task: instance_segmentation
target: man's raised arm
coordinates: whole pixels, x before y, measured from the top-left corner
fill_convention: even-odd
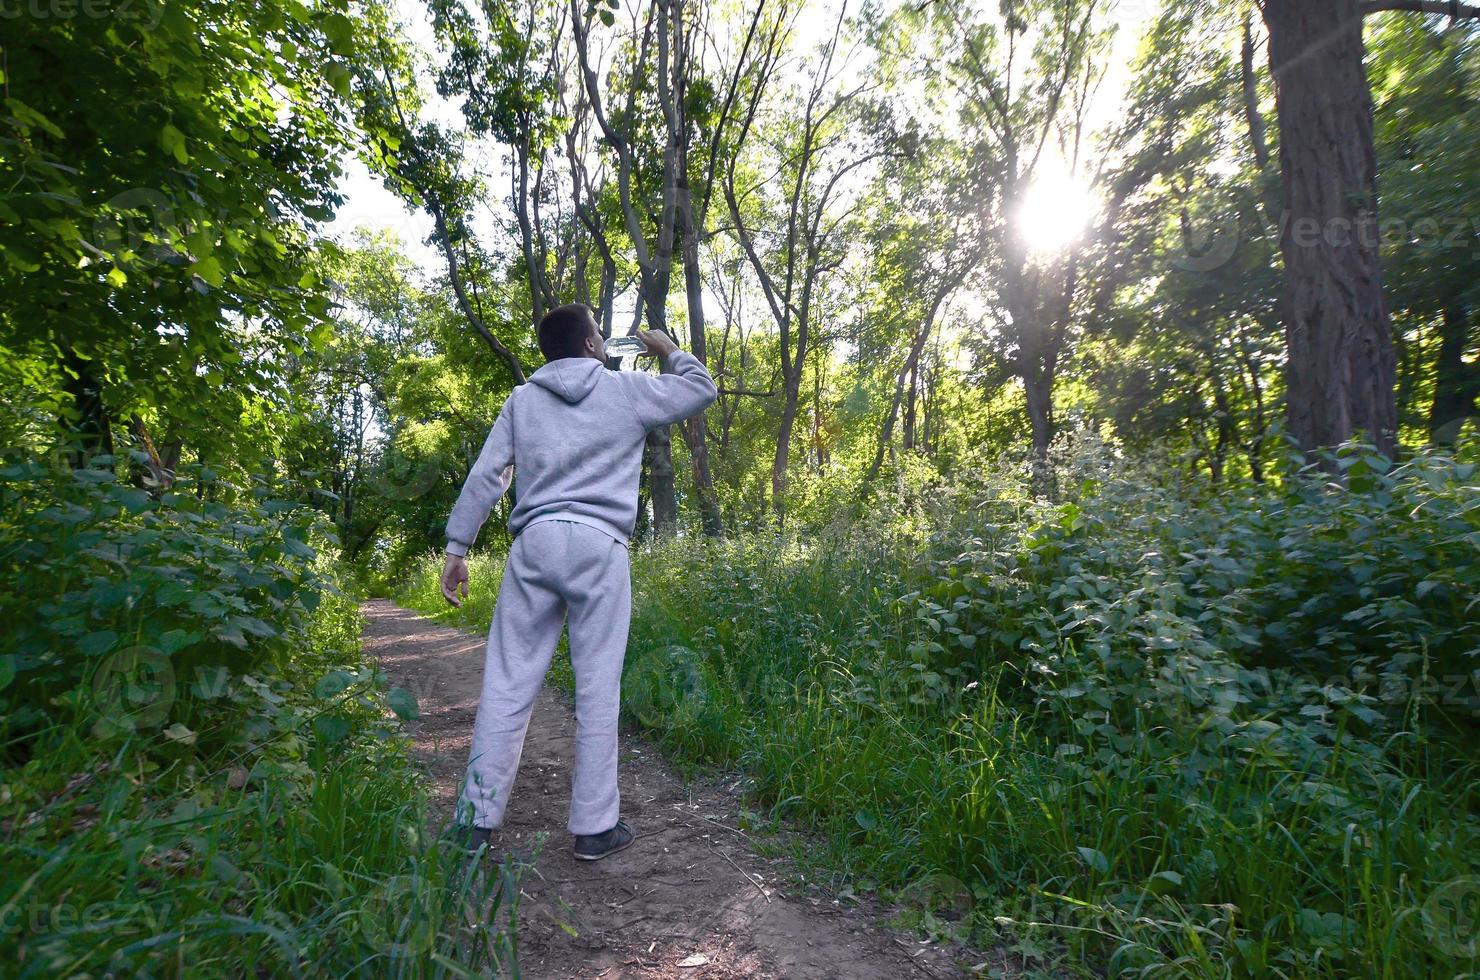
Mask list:
[[[660,331],[642,331],[638,334],[648,348],[648,354],[663,360],[670,372],[654,376],[639,372],[626,372],[629,394],[640,421],[649,429],[681,421],[701,412],[716,399],[718,392],[714,382],[704,365],[694,356],[679,349],[672,339]]]

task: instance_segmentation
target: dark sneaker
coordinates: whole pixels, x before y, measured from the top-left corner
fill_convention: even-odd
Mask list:
[[[623,820],[619,819],[616,825],[608,831],[598,834],[576,836],[572,855],[578,860],[589,861],[599,860],[626,848],[634,841],[635,836],[630,826]]]
[[[447,830],[446,837],[460,848],[470,853],[476,853],[480,847],[490,844],[492,829],[458,824],[454,824]]]

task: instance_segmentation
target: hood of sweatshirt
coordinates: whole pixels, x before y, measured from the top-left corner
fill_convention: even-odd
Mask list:
[[[531,375],[527,381],[550,391],[572,405],[584,399],[596,386],[606,368],[603,362],[594,358],[561,358],[547,363]]]

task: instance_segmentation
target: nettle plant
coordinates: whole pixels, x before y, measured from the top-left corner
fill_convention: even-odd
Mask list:
[[[28,459],[0,467],[0,561],[11,588],[0,598],[0,613],[11,626],[0,649],[0,694],[8,737],[15,746],[45,727],[84,722],[93,736],[164,735],[159,741],[192,745],[218,731],[239,739],[241,726],[211,723],[218,715],[247,713],[268,729],[289,700],[282,674],[304,675],[303,657],[323,659],[317,670],[338,689],[318,700],[333,698],[361,681],[369,688],[384,678],[340,678],[333,666],[353,661],[355,630],[339,621],[353,616],[353,608],[339,601],[324,548],[332,546],[332,532],[318,511],[284,498],[264,479],[243,487],[225,483],[205,467],[185,468],[169,491],[156,494],[120,481],[112,458],[100,457],[87,469],[74,470]],[[345,607],[332,616],[316,615],[325,599]],[[317,721],[329,737],[341,729],[331,721]]]
[[[1104,447],[1088,447],[1070,462],[1074,499],[1026,505],[1012,495],[986,497],[978,504],[964,542],[958,527],[943,533],[937,545],[955,544],[935,565],[931,587],[903,598],[914,605],[912,653],[931,671],[981,681],[1002,665],[1043,698],[1078,700],[1129,727],[1140,727],[1148,711],[1169,723],[1259,716],[1272,708],[1294,706],[1302,718],[1382,730],[1413,718],[1460,727],[1473,726],[1480,705],[1474,681],[1480,660],[1480,501],[1475,464],[1423,453],[1397,467],[1365,446],[1350,446],[1333,458],[1340,480],[1313,466],[1293,470],[1279,489],[1198,489],[1107,458]]]

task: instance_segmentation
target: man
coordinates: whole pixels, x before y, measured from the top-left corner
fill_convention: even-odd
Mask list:
[[[627,847],[633,840],[632,828],[620,818],[617,779],[617,727],[620,679],[629,626],[631,589],[627,545],[635,525],[641,456],[648,431],[698,414],[717,397],[714,381],[697,358],[679,350],[666,333],[640,332],[649,354],[664,361],[671,374],[606,371],[603,339],[588,306],[573,304],[550,310],[538,325],[538,342],[547,362],[507,399],[450,515],[441,588],[455,607],[467,595],[468,571],[464,557],[495,502],[508,490],[511,469],[517,479],[516,502],[507,524],[513,540],[491,625],[470,761],[457,816],[471,848],[480,846],[502,822],[532,708],[567,617],[576,689],[576,748],[569,821],[576,859],[596,860]]]

